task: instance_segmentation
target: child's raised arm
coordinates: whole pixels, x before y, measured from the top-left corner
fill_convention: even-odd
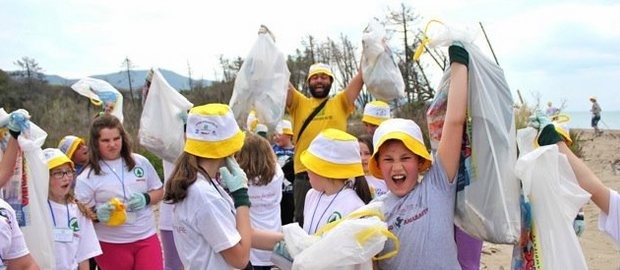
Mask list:
[[[442,136],[440,140],[437,152],[438,157],[443,165],[449,180],[451,183],[458,171],[461,146],[466,115],[466,111],[468,96],[468,74],[469,54],[463,47],[456,45],[449,46],[449,53],[451,73],[449,90],[448,94],[446,115],[442,132]]]

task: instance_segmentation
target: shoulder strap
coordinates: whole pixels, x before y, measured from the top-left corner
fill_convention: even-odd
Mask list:
[[[326,104],[329,99],[330,98],[327,98],[316,107],[312,112],[306,119],[302,125],[300,130],[298,134],[297,133],[297,138],[296,142],[299,140],[303,132],[312,120],[318,113]]]

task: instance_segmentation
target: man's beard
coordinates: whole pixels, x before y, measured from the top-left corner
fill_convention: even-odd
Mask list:
[[[328,96],[331,88],[331,83],[327,85],[321,85],[323,89],[322,93],[317,93],[316,88],[317,87],[311,86],[309,85],[308,87],[312,97],[320,99],[324,98]]]

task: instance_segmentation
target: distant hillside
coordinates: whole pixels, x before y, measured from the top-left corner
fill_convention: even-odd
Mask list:
[[[119,71],[119,72],[100,75],[93,75],[88,77],[100,79],[106,81],[111,84],[116,88],[120,90],[129,90],[129,83],[128,76],[126,71]],[[173,88],[180,91],[189,90],[189,78],[168,70],[159,69],[163,76]],[[139,89],[143,86],[147,71],[148,70],[130,70],[131,84],[133,89]],[[52,85],[62,85],[69,86],[78,81],[80,79],[69,79],[54,75],[45,75],[45,79]],[[212,81],[204,80],[193,80],[193,86],[195,87],[200,84],[204,87],[212,84]]]

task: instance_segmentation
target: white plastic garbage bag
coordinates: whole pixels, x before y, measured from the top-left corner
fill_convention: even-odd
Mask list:
[[[173,164],[183,151],[184,143],[184,131],[185,119],[188,111],[194,105],[190,102],[167,82],[158,69],[153,69],[153,74],[151,84],[145,100],[140,122],[140,126],[138,134],[140,144],[157,156]]]
[[[405,96],[405,86],[403,78],[399,68],[394,59],[390,48],[387,43],[387,35],[384,27],[377,19],[372,19],[368,25],[364,30],[362,38],[363,49],[362,54],[361,66],[364,83],[371,94],[376,99],[388,102]]]
[[[123,113],[123,97],[121,93],[110,84],[108,82],[98,79],[86,77],[73,84],[71,88],[78,93],[89,98],[92,103],[97,106],[102,106],[102,110],[115,116],[123,123],[124,118]]]
[[[573,227],[573,221],[579,210],[590,198],[590,194],[581,188],[578,183],[566,156],[560,153],[556,145],[550,145],[537,148],[526,154],[520,156],[515,167],[516,176],[523,182],[523,194],[531,206],[531,218],[533,226],[530,231],[535,241],[531,241],[533,254],[539,255],[532,259],[537,269],[588,269],[581,246]],[[520,258],[513,258],[513,269],[532,269],[523,267],[527,263]],[[528,148],[532,141],[529,141],[524,149]]]
[[[274,130],[277,124],[283,117],[285,108],[287,91],[289,82],[290,73],[288,69],[285,56],[276,46],[273,38],[267,27],[261,26],[258,37],[240,69],[235,80],[233,91],[229,104],[240,127],[246,127],[246,120],[251,111],[255,110],[259,122],[266,125],[270,130]]]

